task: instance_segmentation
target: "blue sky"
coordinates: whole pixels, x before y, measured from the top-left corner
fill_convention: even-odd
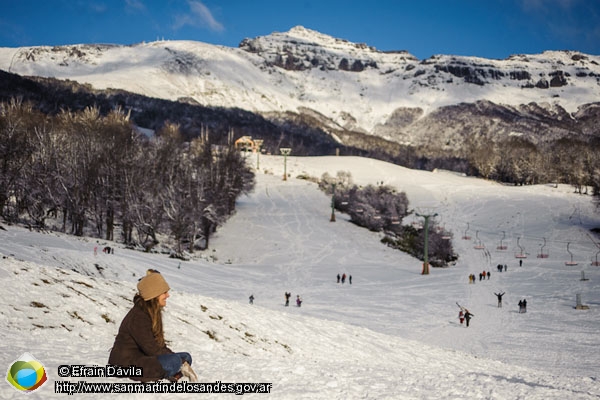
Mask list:
[[[132,44],[157,40],[190,40],[235,47],[245,38],[267,35],[275,31],[282,32],[299,25],[339,38],[376,47],[380,50],[406,50],[422,60],[438,53],[503,59],[512,54],[530,54],[550,50],[575,50],[600,56],[600,0],[362,0],[151,0],[0,0],[0,47],[10,47],[88,43]]]

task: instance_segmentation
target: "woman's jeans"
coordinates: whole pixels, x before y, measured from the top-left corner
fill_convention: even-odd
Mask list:
[[[177,352],[179,353],[174,353],[158,355],[157,358],[161,365],[164,370],[166,371],[167,377],[171,377],[180,371],[182,364],[187,361],[191,366],[192,362],[192,359],[190,354],[186,352]]]

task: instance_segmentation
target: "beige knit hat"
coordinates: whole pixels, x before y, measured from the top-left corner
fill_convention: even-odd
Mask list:
[[[159,272],[155,270],[148,270],[146,276],[144,277],[138,282],[137,287],[139,293],[145,301],[152,299],[170,290],[169,286],[165,280]]]

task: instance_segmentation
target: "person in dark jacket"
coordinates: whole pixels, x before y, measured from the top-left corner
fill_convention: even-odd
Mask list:
[[[191,382],[197,382],[197,376],[191,368],[192,359],[190,354],[186,352],[175,353],[166,346],[163,330],[162,317],[162,312],[169,294],[170,287],[159,272],[155,270],[148,270],[147,274],[137,283],[138,292],[133,299],[134,305],[124,318],[121,324],[109,357],[108,363],[112,365],[141,367],[142,371],[142,377],[130,377],[131,379],[146,382],[167,379],[174,381],[186,375]]]
[[[502,306],[502,298],[505,293],[506,292],[501,292],[503,293],[494,293],[497,297],[498,303],[498,307],[501,308]]]
[[[466,323],[466,327],[469,327],[470,320],[474,315],[469,312],[469,310],[465,309],[464,316]]]
[[[291,296],[291,293],[287,292],[285,292],[285,305],[286,307],[289,306],[289,300]]]

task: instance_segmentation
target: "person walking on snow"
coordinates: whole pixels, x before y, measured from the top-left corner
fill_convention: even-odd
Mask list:
[[[162,313],[169,295],[170,288],[160,272],[153,270],[148,270],[146,275],[140,279],[137,285],[138,292],[134,297],[133,306],[123,319],[120,326],[108,359],[108,364],[125,367],[132,366],[139,367],[142,371],[142,377],[130,377],[130,379],[146,382],[167,379],[175,381],[185,375],[192,382],[197,382],[198,378],[191,368],[192,360],[191,355],[186,352],[173,352],[166,344],[162,320]]]
[[[464,320],[464,314],[462,310],[460,310],[459,313],[458,317],[461,325],[463,324]]]
[[[297,302],[297,307],[301,307],[302,301],[299,296],[300,295],[297,295],[296,304]]]
[[[502,306],[502,296],[506,293],[504,292],[502,293],[493,293],[497,296],[498,302],[498,308],[501,308]]]
[[[289,300],[291,296],[291,293],[287,292],[285,294],[285,305],[286,307],[289,306]]]
[[[465,309],[464,317],[466,322],[466,327],[469,327],[470,320],[474,315],[469,312],[469,310]]]
[[[252,293],[249,298],[249,304],[251,304],[252,306],[254,299],[254,297]]]

